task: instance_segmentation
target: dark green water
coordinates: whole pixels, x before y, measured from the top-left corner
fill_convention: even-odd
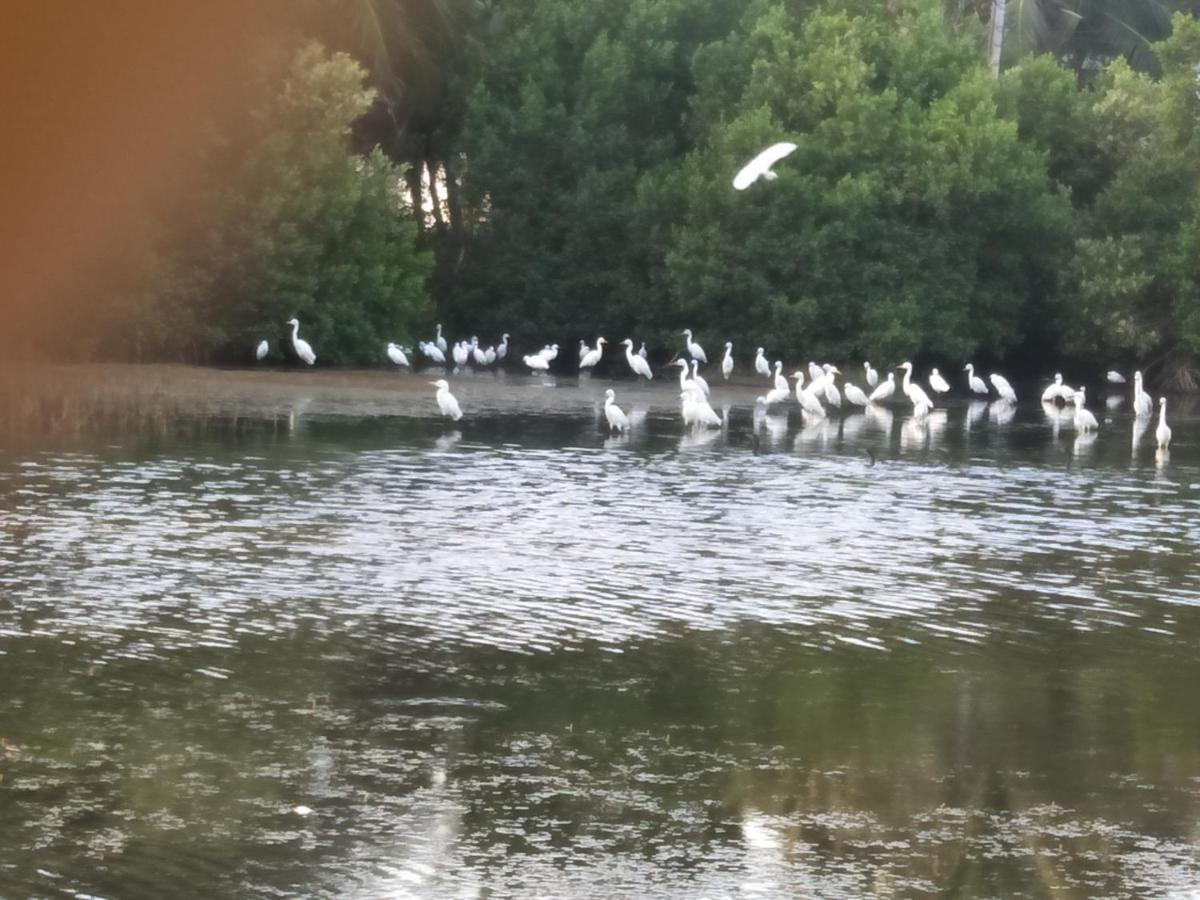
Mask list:
[[[847,418],[816,427],[776,416],[756,424],[749,404],[733,403],[729,429],[700,438],[681,435],[671,385],[617,389],[649,411],[628,440],[605,438],[592,405],[605,384],[559,387],[559,408],[529,411],[533,383],[514,380],[453,428],[413,410],[392,414],[217,418],[173,434],[72,442],[9,440],[0,466],[0,896],[253,896],[1070,897],[1193,896],[1200,892],[1200,477],[1196,416],[1177,417],[1172,458],[1156,464],[1152,445],[1131,453],[1130,422],[1115,411],[1093,444],[1078,447],[1034,406],[1007,421],[958,406],[917,427],[903,415]]]

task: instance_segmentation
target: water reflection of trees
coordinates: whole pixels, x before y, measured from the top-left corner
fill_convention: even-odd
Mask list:
[[[656,865],[695,867],[731,854],[739,866],[761,866],[769,858],[818,887],[846,878],[860,890],[908,890],[922,882],[953,894],[1044,893],[1065,898],[1128,890],[1143,840],[1186,845],[1200,816],[1197,663],[1153,651],[1158,638],[1121,631],[1083,635],[1052,626],[1022,647],[1001,636],[976,647],[946,643],[883,652],[810,641],[762,626],[649,642],[615,655],[597,647],[570,654],[519,656],[482,647],[436,648],[392,625],[280,621],[274,634],[242,634],[233,646],[203,646],[194,623],[167,618],[160,634],[26,638],[0,658],[0,679],[20,706],[0,712],[0,731],[20,755],[0,763],[11,811],[0,819],[0,840],[27,875],[48,859],[88,888],[112,891],[150,866],[204,871],[218,883],[284,887],[333,871],[345,876],[372,853],[437,866],[426,845],[455,833],[456,861],[483,877],[526,856],[653,859]],[[1183,618],[1178,641],[1194,642],[1197,622]],[[111,876],[86,875],[102,857]],[[307,820],[291,812],[298,803],[316,810]]]

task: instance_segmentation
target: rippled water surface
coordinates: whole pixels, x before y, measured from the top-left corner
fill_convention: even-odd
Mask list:
[[[1080,442],[1066,419],[1025,402],[1014,412],[955,401],[918,424],[903,406],[806,424],[798,413],[755,415],[756,383],[714,387],[714,407],[728,406],[728,427],[699,436],[682,432],[674,378],[613,385],[636,421],[631,437],[609,438],[600,427],[604,381],[460,378],[454,384],[467,416],[455,426],[434,417],[428,378],[388,374],[341,380],[314,373],[219,373],[197,387],[170,375],[113,428],[74,435],[13,426],[0,445],[0,896],[219,896],[468,897],[732,896],[1193,897],[1200,887],[1200,416],[1181,408],[1170,458],[1157,458],[1149,433],[1135,444],[1128,412],[1097,399],[1100,435]]]

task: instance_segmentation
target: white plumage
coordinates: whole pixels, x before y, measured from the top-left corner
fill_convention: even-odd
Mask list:
[[[395,365],[400,366],[408,367],[410,363],[405,353],[399,346],[394,343],[388,343],[387,348],[387,356]]]
[[[778,142],[765,149],[757,155],[736,174],[732,182],[735,189],[740,191],[744,190],[761,177],[771,181],[779,176],[770,168],[777,162],[796,150],[797,145],[790,142]]]
[[[629,429],[630,422],[628,416],[615,404],[615,392],[611,389],[606,390],[605,409],[605,414],[610,430],[622,433]]]
[[[853,405],[861,407],[865,407],[868,403],[869,399],[865,392],[856,385],[848,382],[843,385],[843,392],[848,402]]]
[[[579,365],[581,370],[594,367],[598,364],[602,356],[602,348],[606,341],[603,336],[597,338],[595,349],[586,350],[581,357]]]
[[[255,354],[256,360],[259,361],[263,360],[268,355],[269,349],[268,340],[262,339],[256,347]]]
[[[299,324],[298,319],[292,318],[287,322],[292,328],[291,342],[297,357],[310,366],[315,364],[316,356],[312,348],[309,343],[298,337],[298,332]]]
[[[1148,417],[1152,415],[1153,411],[1153,402],[1151,397],[1143,390],[1143,381],[1141,371],[1136,371],[1134,377],[1134,397],[1133,404],[1135,413],[1137,417]]]
[[[1000,397],[1002,399],[1009,403],[1017,403],[1017,396],[1011,385],[1005,377],[997,373],[993,373],[989,375],[989,379]]]
[[[546,372],[549,368],[549,361],[540,355],[535,354],[533,355],[524,355],[523,360],[524,364],[533,372]]]
[[[1074,420],[1074,426],[1077,432],[1084,432],[1095,431],[1098,427],[1098,423],[1094,415],[1085,407],[1086,399],[1086,391],[1085,387],[1080,387],[1074,394],[1075,405]]]
[[[721,367],[723,378],[727,380],[731,375],[734,365],[732,354],[732,342],[726,342],[724,356],[722,360]]]
[[[950,387],[944,378],[940,374],[937,368],[933,368],[929,377],[929,382],[930,386],[936,393],[941,394],[949,391]]]
[[[869,387],[873,388],[877,386],[879,378],[877,371],[872,367],[869,361],[864,361],[865,378]]]
[[[693,340],[693,334],[690,329],[686,329],[682,333],[685,337],[686,349],[691,357],[702,362],[707,363],[707,358],[702,346]]]
[[[634,374],[644,377],[648,380],[652,380],[653,374],[646,358],[634,353],[633,348],[633,340],[627,338],[623,343],[627,350],[627,361]]]
[[[985,382],[981,378],[974,374],[974,368],[973,364],[969,363],[963,368],[968,374],[968,384],[972,393],[985,396],[989,394],[988,388]]]
[[[451,394],[447,381],[442,379],[429,383],[437,387],[436,399],[442,415],[456,421],[462,418],[462,413],[457,399]]]
[[[769,377],[771,373],[770,366],[764,354],[764,348],[760,347],[757,349],[755,361],[755,370],[758,374]]]
[[[1160,397],[1159,403],[1160,407],[1160,412],[1159,423],[1156,429],[1155,433],[1158,449],[1164,450],[1168,449],[1172,434],[1170,427],[1168,426],[1165,418],[1167,402],[1165,397]]]
[[[891,397],[895,390],[895,384],[894,373],[889,372],[887,380],[878,385],[869,396],[870,403],[878,403]]]

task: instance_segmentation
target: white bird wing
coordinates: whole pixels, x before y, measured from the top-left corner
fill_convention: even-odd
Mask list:
[[[767,148],[757,155],[738,172],[733,180],[733,187],[738,190],[745,190],[776,162],[785,157],[797,149],[797,145],[790,142],[779,142]]]

